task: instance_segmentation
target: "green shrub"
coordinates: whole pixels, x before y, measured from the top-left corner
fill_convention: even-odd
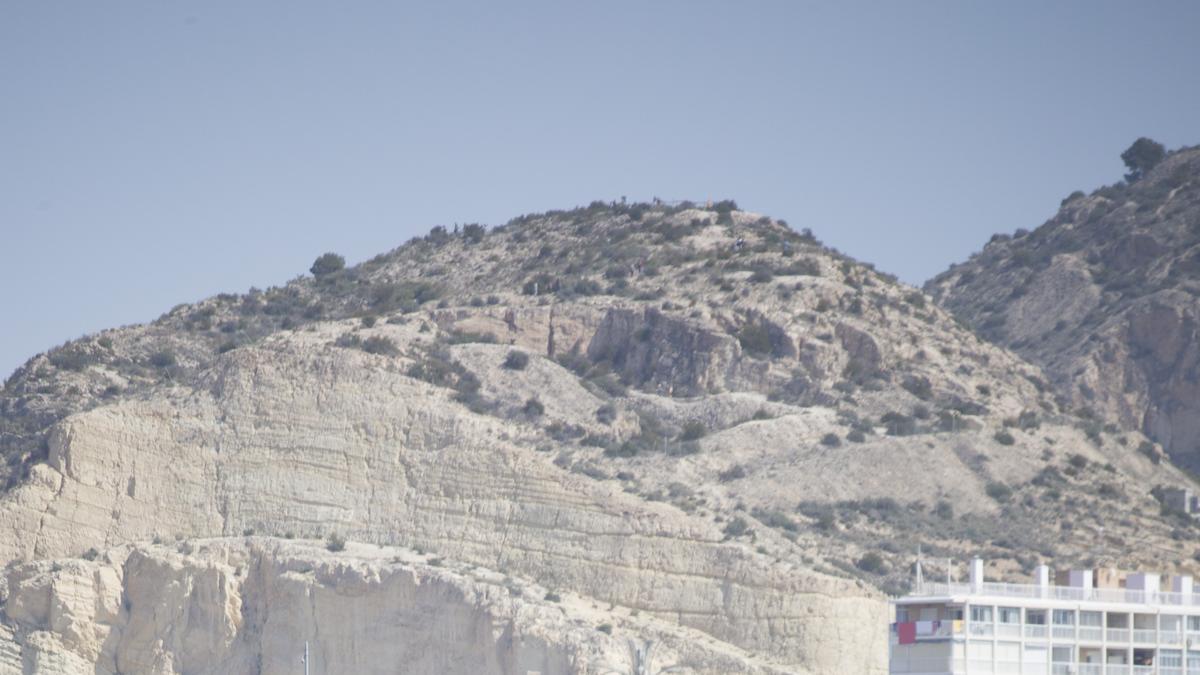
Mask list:
[[[176,365],[177,361],[175,354],[168,350],[161,350],[149,356],[149,361],[152,366],[160,369],[172,367]]]
[[[741,327],[737,335],[738,340],[741,346],[747,353],[758,356],[770,356],[773,351],[772,339],[768,330],[765,326],[757,323],[747,323]]]
[[[603,623],[605,624],[600,624],[597,628],[598,631],[606,634],[611,635],[613,630],[613,626],[608,623]]]
[[[991,481],[986,486],[985,491],[988,496],[999,502],[1005,502],[1009,500],[1013,493],[1012,489],[1006,484],[996,481]]]
[[[611,404],[604,404],[595,411],[595,419],[602,424],[609,425],[617,419],[617,409]]]
[[[853,429],[847,433],[846,437],[848,441],[856,443],[862,443],[866,441],[864,432],[858,429]]]
[[[865,572],[875,574],[879,574],[883,572],[885,568],[885,563],[883,558],[879,553],[871,551],[866,553],[855,562],[856,567]]]
[[[1015,442],[1015,437],[1009,432],[1003,429],[996,432],[993,437],[998,443],[1007,446],[1012,446]]]
[[[888,435],[899,436],[906,436],[916,433],[916,426],[913,418],[901,413],[893,412],[887,412],[881,418],[881,423],[886,427]]]
[[[772,281],[774,277],[773,273],[768,269],[764,267],[758,267],[753,272],[749,278],[750,283],[764,283]]]
[[[751,511],[753,517],[769,527],[780,529],[790,532],[797,532],[799,529],[799,525],[793,518],[781,511],[777,510],[769,510],[756,508]]]
[[[504,368],[512,370],[524,370],[529,362],[529,355],[521,351],[513,350],[508,353],[502,365]]]
[[[522,411],[524,414],[530,417],[539,417],[543,415],[545,411],[544,405],[536,396],[528,399],[523,406]]]
[[[903,381],[901,386],[915,397],[926,401],[933,397],[932,384],[927,377],[914,375],[908,375]]]
[[[483,225],[477,224],[468,224],[463,227],[462,232],[464,239],[469,243],[474,244],[480,242],[486,234],[486,229]]]
[[[325,253],[317,258],[311,266],[310,271],[315,277],[322,277],[342,271],[345,267],[345,261],[343,257],[334,253]]]
[[[822,445],[833,448],[840,447],[841,443],[841,440],[837,434],[831,432],[824,435],[821,440]]]
[[[544,597],[545,601],[557,603],[561,602],[561,596],[556,592],[551,590],[546,593]]]
[[[87,352],[79,346],[71,346],[59,349],[49,354],[48,359],[51,364],[58,368],[66,370],[79,371],[99,361],[98,357]]]
[[[1121,158],[1129,170],[1125,177],[1127,181],[1131,183],[1140,179],[1164,159],[1166,155],[1164,146],[1146,137],[1140,137],[1132,145],[1121,154]]]
[[[326,541],[326,549],[332,552],[340,552],[344,550],[346,546],[346,540],[338,533],[334,532],[329,535]]]
[[[725,525],[723,531],[727,538],[736,538],[747,534],[752,531],[748,522],[740,516],[736,516]]]
[[[719,482],[729,482],[735,480],[741,479],[746,477],[747,473],[743,465],[739,464],[734,464],[734,465],[725,470],[721,471],[718,475]]]
[[[698,440],[706,435],[707,430],[701,422],[697,421],[689,421],[683,427],[677,439],[680,441],[685,442]]]
[[[395,343],[389,338],[384,336],[372,336],[362,341],[360,348],[367,353],[381,355],[394,356],[399,354],[399,350]]]

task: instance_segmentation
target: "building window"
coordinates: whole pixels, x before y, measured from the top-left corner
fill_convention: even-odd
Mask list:
[[[1075,622],[1075,614],[1073,610],[1057,610],[1053,610],[1053,624],[1061,626],[1072,626]]]
[[[1200,632],[1200,616],[1187,616],[1187,628],[1189,632]]]
[[[909,609],[906,607],[897,607],[896,612],[896,621],[900,623],[904,623],[909,621]]]
[[[1085,611],[1081,611],[1079,615],[1079,622],[1080,626],[1091,627],[1099,627],[1103,625],[1102,612]]]
[[[984,606],[972,606],[970,609],[970,619],[972,622],[983,623],[992,623],[992,608]]]
[[[1001,607],[998,611],[999,624],[1020,624],[1020,608],[1005,607]]]

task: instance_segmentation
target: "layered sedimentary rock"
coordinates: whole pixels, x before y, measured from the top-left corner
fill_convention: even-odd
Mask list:
[[[296,672],[307,643],[312,673],[449,673],[562,675],[632,669],[629,643],[643,650],[653,643],[651,667],[685,666],[693,672],[783,673],[745,652],[665,621],[597,607],[592,600],[565,593],[545,599],[546,588],[482,568],[452,563],[410,550],[351,544],[346,552],[331,553],[314,544],[276,540],[230,538],[114,548],[89,560],[46,561],[15,566],[6,572],[7,593],[0,595],[0,637],[0,671],[63,675],[131,673],[258,673],[270,675]]]
[[[880,667],[884,603],[861,586],[769,560],[739,545],[724,543],[717,527],[553,466],[549,457],[515,444],[497,420],[470,413],[440,390],[398,373],[398,365],[367,355],[331,347],[313,352],[293,344],[272,349],[246,349],[230,355],[211,376],[211,389],[106,407],[69,418],[53,434],[49,464],[35,468],[34,479],[0,501],[7,527],[0,536],[0,555],[8,559],[54,558],[152,538],[235,536],[247,531],[320,538],[335,530],[354,540],[420,547],[454,560],[483,565],[680,623],[789,666],[819,672],[870,672]],[[847,638],[866,649],[844,650]]]

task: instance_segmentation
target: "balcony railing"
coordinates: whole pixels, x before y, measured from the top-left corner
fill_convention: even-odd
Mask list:
[[[1130,638],[1130,633],[1129,629],[1123,628],[1108,628],[1106,631],[1106,638],[1108,642],[1128,642]]]
[[[973,637],[991,637],[993,634],[993,625],[990,623],[981,623],[973,622],[968,624],[968,632]]]
[[[1130,675],[1130,666],[1123,664],[1106,664],[1104,672],[1105,675]]]
[[[1078,664],[1076,667],[1076,671],[1077,675],[1104,675],[1104,666],[1101,664]]]
[[[1078,630],[1078,638],[1080,641],[1099,642],[1103,640],[1103,628],[1096,626],[1080,626]]]
[[[1035,624],[1027,624],[1025,627],[1025,637],[1028,639],[1045,639],[1048,633],[1047,626]]]
[[[1134,665],[1131,672],[1135,675],[1156,675],[1156,668],[1152,665],[1147,666],[1145,665]]]
[[[1021,624],[999,624],[995,626],[996,636],[1000,638],[1019,638],[1021,635]]]
[[[1052,637],[1055,639],[1074,640],[1075,636],[1075,626],[1067,626],[1057,625],[1052,627]]]
[[[1159,644],[1182,644],[1183,640],[1182,633],[1177,631],[1159,631]]]
[[[1021,598],[1044,598],[1057,600],[1172,605],[1200,605],[1200,594],[1185,594],[1152,590],[1117,589],[1049,585],[1045,587],[1029,584],[983,583],[977,590],[967,583],[950,583],[926,582],[911,594],[923,597],[938,596],[975,595]]]
[[[1144,644],[1155,644],[1157,641],[1157,631],[1152,629],[1134,629],[1132,633],[1133,639],[1134,642]]]

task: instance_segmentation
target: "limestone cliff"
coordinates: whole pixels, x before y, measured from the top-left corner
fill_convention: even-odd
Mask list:
[[[312,673],[476,673],[561,675],[631,669],[628,640],[643,648],[653,643],[654,669],[677,665],[698,673],[781,673],[750,654],[652,617],[607,609],[574,594],[551,594],[546,588],[490,569],[452,563],[410,550],[351,544],[347,551],[334,554],[317,545],[260,538],[235,538],[115,548],[89,560],[42,561],[9,568],[0,598],[4,620],[0,625],[19,650],[0,651],[0,671],[57,675],[133,673],[261,673],[265,675],[296,672],[307,641]]]

